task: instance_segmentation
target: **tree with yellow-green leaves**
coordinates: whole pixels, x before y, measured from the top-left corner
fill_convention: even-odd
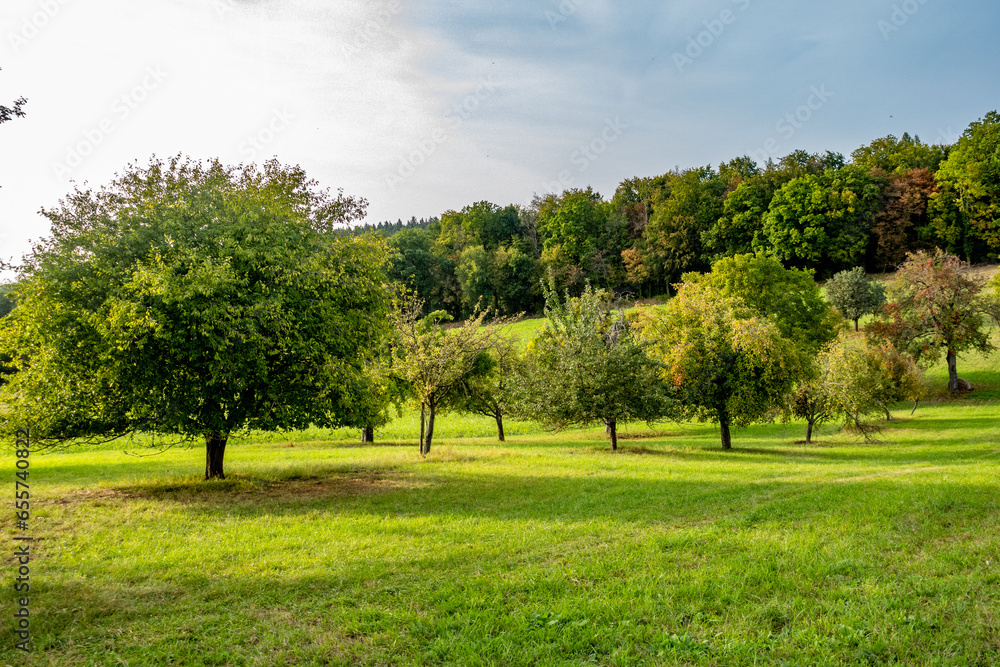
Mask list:
[[[792,342],[783,336],[775,323],[753,311],[740,298],[721,296],[705,282],[679,284],[678,294],[663,309],[643,311],[639,319],[639,330],[643,338],[651,343],[650,352],[662,365],[662,376],[671,398],[677,400],[686,417],[719,423],[722,448],[727,450],[732,448],[731,428],[766,420],[782,406],[800,372],[801,355]]]

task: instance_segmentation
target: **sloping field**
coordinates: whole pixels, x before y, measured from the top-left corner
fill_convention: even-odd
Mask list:
[[[1000,406],[994,361],[963,359],[959,368],[981,391],[961,401],[932,401],[913,416],[901,405],[878,445],[866,445],[827,426],[813,446],[795,444],[803,436],[801,424],[764,426],[734,433],[735,452],[723,453],[711,425],[632,426],[624,435],[622,452],[611,454],[600,429],[547,435],[526,424],[505,446],[491,440],[487,422],[444,416],[445,437],[426,460],[418,459],[415,433],[361,448],[350,441],[295,434],[230,447],[226,482],[202,482],[203,451],[176,449],[144,459],[112,450],[34,455],[31,460],[32,518],[31,610],[34,653],[15,652],[12,611],[0,625],[0,663],[14,665],[394,665],[877,664],[992,665],[1000,663],[1000,477]],[[2,608],[14,610],[14,591],[3,587]],[[13,457],[2,458],[13,496]]]

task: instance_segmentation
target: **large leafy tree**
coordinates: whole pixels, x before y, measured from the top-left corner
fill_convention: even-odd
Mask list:
[[[646,344],[637,338],[622,306],[606,291],[592,289],[588,284],[580,297],[560,299],[551,284],[545,291],[547,320],[527,350],[528,372],[523,376],[521,408],[526,415],[554,428],[602,423],[606,425],[613,451],[617,449],[617,427],[619,423],[638,420],[651,421],[664,417],[671,411],[659,373],[660,366],[646,354]]]
[[[829,275],[838,270],[858,265],[863,260],[868,243],[870,226],[880,200],[880,181],[858,167],[848,166],[836,170],[830,169],[819,175],[810,174],[790,181],[779,189],[772,200],[764,220],[765,249],[794,266],[816,269],[818,274]]]
[[[939,250],[932,254],[923,252],[912,254],[896,273],[888,288],[888,302],[883,308],[878,319],[868,325],[873,332],[889,340],[899,349],[908,353],[924,364],[933,363],[945,355],[949,372],[949,389],[954,392],[960,389],[957,367],[957,356],[968,349],[988,353],[994,350],[988,326],[992,322],[1000,322],[1000,299],[985,293],[986,279],[973,273],[969,264],[954,256]]]
[[[456,256],[470,246],[481,245],[490,250],[520,238],[523,232],[518,210],[512,205],[503,208],[488,201],[482,201],[467,206],[458,211],[448,211],[441,216],[439,236],[436,243],[451,256]]]
[[[701,275],[692,273],[684,276],[685,283],[701,283],[717,295],[738,299],[757,316],[771,319],[782,335],[804,351],[814,353],[836,337],[836,315],[822,296],[821,291],[808,270],[788,269],[775,259],[761,254],[744,254],[718,260],[712,267],[711,272]]]
[[[703,241],[707,252],[716,259],[727,256],[752,252],[755,245],[760,246],[765,244],[761,237],[763,226],[763,220],[774,194],[781,183],[775,183],[774,172],[769,172],[741,181],[725,198],[720,216],[703,235]]]
[[[36,244],[22,266],[15,310],[0,323],[3,345],[18,369],[0,398],[10,409],[9,426],[31,426],[38,441],[85,437],[110,439],[139,431],[205,439],[207,478],[224,478],[224,452],[231,432],[244,428],[271,429],[373,424],[384,403],[382,390],[369,370],[389,331],[383,244],[370,237],[339,238],[334,229],[361,216],[367,202],[320,189],[300,169],[269,161],[260,168],[199,162],[178,156],[143,167],[131,165],[104,188],[72,191],[57,208],[42,210],[51,223],[52,235]]]
[[[800,356],[774,323],[756,314],[738,298],[721,296],[706,283],[681,283],[678,294],[663,309],[645,311],[641,319],[643,337],[652,342],[654,355],[664,366],[664,378],[673,396],[678,400],[690,417],[719,423],[722,448],[732,449],[731,428],[767,419],[772,412],[782,406],[798,373]]]
[[[661,276],[668,281],[678,278],[683,272],[705,270],[708,266],[708,257],[701,237],[716,224],[723,211],[723,198],[728,184],[711,166],[687,170],[671,176],[667,187],[658,191],[652,202],[652,212],[645,229],[644,252],[644,263],[652,269],[654,275]]]
[[[888,174],[903,173],[917,169],[936,171],[943,160],[947,157],[948,147],[940,145],[929,145],[921,141],[919,137],[904,133],[900,139],[890,134],[852,151],[852,164],[870,171],[877,169]]]
[[[920,168],[900,173],[893,173],[888,176],[882,194],[882,203],[874,219],[869,247],[870,266],[881,272],[891,271],[905,260],[906,254],[923,249],[933,249],[933,243],[947,242],[947,233],[939,234],[937,229],[930,224],[929,205],[937,189],[934,173],[926,169]]]
[[[536,201],[537,213],[536,224],[545,249],[551,249],[558,246],[569,262],[585,270],[598,250],[598,239],[607,222],[612,209],[611,205],[603,201],[602,196],[589,187],[585,189],[570,189],[559,195],[548,195]]]
[[[977,235],[987,242],[993,251],[1000,249],[1000,231],[996,223],[1000,213],[1000,114],[992,110],[982,119],[972,123],[949,153],[948,159],[942,163],[937,173],[938,182],[944,192],[953,193],[951,203],[960,215]],[[941,206],[941,215],[946,214],[951,206]]]

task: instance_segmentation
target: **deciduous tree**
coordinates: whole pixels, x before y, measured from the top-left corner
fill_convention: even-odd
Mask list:
[[[368,425],[384,406],[382,391],[369,372],[372,359],[389,334],[384,245],[372,237],[339,238],[333,229],[361,216],[367,202],[320,189],[300,169],[269,161],[261,168],[197,162],[177,156],[166,161],[155,159],[145,168],[133,164],[101,190],[76,189],[55,208],[42,210],[51,223],[51,236],[37,243],[22,267],[15,310],[0,323],[2,342],[18,369],[0,398],[11,410],[10,426],[31,426],[36,439],[113,438],[136,432],[164,433],[206,441],[206,478],[224,478],[224,453],[230,434],[241,428],[271,429]]]
[[[955,194],[955,204],[972,229],[996,251],[1000,248],[1000,232],[996,223],[1000,215],[1000,114],[992,110],[981,120],[971,123],[938,170],[936,178],[943,189],[953,190]]]
[[[480,363],[480,356],[496,344],[509,320],[499,318],[487,323],[488,310],[476,309],[472,316],[457,326],[447,329],[442,325],[452,319],[447,313],[438,310],[422,317],[423,301],[417,295],[409,294],[398,297],[391,319],[397,333],[394,349],[396,373],[409,384],[421,411],[420,454],[425,457],[431,450],[437,413],[447,402]]]
[[[875,217],[869,251],[875,269],[885,272],[892,270],[904,261],[907,253],[933,248],[933,241],[941,242],[947,240],[942,236],[938,236],[937,231],[931,224],[928,205],[937,191],[934,173],[926,169],[914,169],[906,172],[889,174],[883,191],[882,204]]]
[[[451,398],[450,406],[462,411],[478,414],[495,419],[498,441],[505,442],[504,419],[516,410],[516,388],[525,376],[525,365],[517,340],[512,337],[499,337],[488,351],[481,354],[471,372],[467,374]]]
[[[969,263],[939,250],[932,254],[923,252],[912,254],[896,273],[889,286],[887,303],[883,308],[878,319],[868,326],[874,333],[891,341],[897,348],[910,354],[922,364],[931,364],[945,355],[949,372],[949,389],[957,392],[960,388],[957,366],[957,356],[968,349],[988,353],[995,349],[990,338],[988,323],[1000,321],[1000,303],[996,297],[983,293],[987,280],[974,274]]]
[[[924,392],[923,378],[912,357],[898,351],[888,342],[877,344],[864,335],[845,332],[817,356],[812,375],[801,382],[792,397],[790,404],[792,414],[807,421],[806,443],[811,443],[814,427],[840,416],[869,439],[876,429],[866,418],[882,412],[891,420],[889,409],[893,404],[903,400],[914,400],[914,408]]]
[[[875,313],[886,301],[885,292],[885,287],[881,282],[868,280],[863,268],[858,267],[840,272],[832,277],[825,285],[826,296],[844,317],[854,322],[855,331],[859,331],[859,321],[861,317]]]
[[[662,310],[646,310],[641,319],[643,337],[652,342],[653,355],[664,365],[664,378],[673,398],[678,399],[688,417],[714,421],[719,423],[722,447],[731,450],[731,428],[767,419],[772,412],[782,406],[798,375],[799,355],[773,322],[756,314],[738,298],[721,296],[706,283],[681,283],[678,294]]]
[[[639,420],[652,421],[666,416],[671,408],[659,375],[660,366],[646,354],[646,345],[636,337],[623,307],[607,292],[593,290],[588,284],[580,297],[560,300],[552,284],[545,289],[547,321],[528,349],[529,370],[524,377],[521,402],[523,413],[554,428],[601,423],[606,425],[613,451],[617,449],[617,428],[620,423]]]
[[[863,170],[856,167],[848,166],[835,170],[828,170],[819,175],[808,175],[792,180],[780,188],[772,200],[764,220],[764,232],[767,242],[765,249],[794,266],[816,269],[820,275],[830,275],[840,269],[858,265],[863,259],[867,247],[870,227],[879,202],[880,189],[878,181]]]
[[[744,254],[718,260],[712,267],[711,272],[701,275],[692,273],[684,276],[685,283],[701,283],[720,296],[738,298],[757,316],[765,317],[773,321],[783,336],[811,354],[836,337],[836,317],[823,297],[809,270],[787,269],[776,259],[760,254]]]

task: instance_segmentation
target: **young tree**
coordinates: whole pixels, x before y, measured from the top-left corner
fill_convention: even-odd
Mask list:
[[[499,337],[493,347],[480,355],[473,369],[463,380],[449,403],[449,407],[465,412],[475,413],[494,419],[497,427],[497,437],[500,442],[505,441],[504,418],[515,411],[515,387],[524,375],[524,364],[516,338],[512,337]]]
[[[823,389],[830,397],[837,412],[868,439],[876,429],[865,417],[882,413],[890,420],[889,406],[903,399],[918,400],[922,394],[922,379],[912,359],[901,354],[888,344],[876,345],[865,336],[857,334],[844,334],[820,356],[819,362],[823,372],[821,379]]]
[[[835,417],[837,413],[837,406],[832,395],[820,377],[800,384],[792,395],[790,402],[790,410],[793,416],[806,420],[807,426],[805,443],[811,444],[814,429]]]
[[[456,327],[446,329],[441,325],[452,318],[444,311],[435,311],[422,318],[423,300],[412,294],[398,298],[391,318],[396,331],[395,362],[398,375],[409,384],[421,410],[420,454],[425,457],[431,450],[436,416],[440,408],[447,406],[449,400],[481,363],[481,355],[496,345],[510,319],[496,319],[487,323],[488,310],[476,310],[471,317]]]
[[[361,217],[367,202],[318,189],[301,169],[269,161],[261,168],[197,162],[177,156],[165,161],[154,159],[145,169],[133,164],[100,191],[75,189],[57,208],[42,211],[52,224],[52,236],[36,244],[20,271],[16,308],[0,322],[0,341],[18,369],[0,396],[10,409],[9,428],[30,426],[37,440],[112,439],[135,432],[174,434],[184,439],[203,438],[206,444],[206,478],[224,478],[224,452],[231,432],[244,428],[271,429],[368,424],[384,405],[380,389],[368,371],[372,356],[384,345],[389,329],[383,243],[369,237],[337,238],[335,227]]]
[[[813,377],[801,383],[792,397],[790,407],[793,415],[805,419],[807,423],[806,443],[811,443],[814,427],[839,416],[855,426],[865,437],[870,437],[874,427],[864,419],[876,413],[885,413],[887,420],[891,419],[890,406],[902,400],[914,400],[914,410],[924,391],[922,376],[912,357],[901,353],[888,343],[876,344],[863,335],[844,333],[818,356]]]
[[[859,321],[861,317],[874,313],[886,302],[885,287],[881,282],[868,280],[863,268],[858,267],[843,271],[833,276],[825,285],[827,298],[846,318],[853,321],[855,325],[855,331],[859,331]]]
[[[910,354],[919,362],[926,364],[935,363],[944,351],[949,371],[949,391],[961,389],[957,369],[957,356],[968,349],[988,353],[994,350],[987,326],[990,321],[1000,322],[1000,299],[983,293],[987,279],[973,275],[970,264],[939,250],[932,254],[920,252],[911,255],[899,269],[889,286],[888,295],[889,303],[884,306],[879,318],[869,326],[874,333],[892,342],[896,348]]]
[[[527,356],[530,367],[522,381],[522,410],[526,415],[555,428],[599,422],[606,425],[613,451],[617,449],[617,424],[638,420],[651,421],[667,416],[671,407],[659,376],[660,365],[646,356],[645,345],[634,334],[624,308],[615,304],[610,292],[593,290],[588,284],[581,296],[560,301],[552,284],[545,291],[547,322],[529,346]]]
[[[722,449],[731,449],[731,425],[741,427],[766,419],[771,412],[783,405],[798,373],[799,354],[773,323],[766,318],[758,316],[739,299],[719,295],[709,285],[698,282],[681,284],[677,294],[663,310],[645,312],[642,317],[642,335],[652,342],[656,357],[664,364],[664,377],[673,397],[678,399],[689,417],[714,420],[720,425]]]

